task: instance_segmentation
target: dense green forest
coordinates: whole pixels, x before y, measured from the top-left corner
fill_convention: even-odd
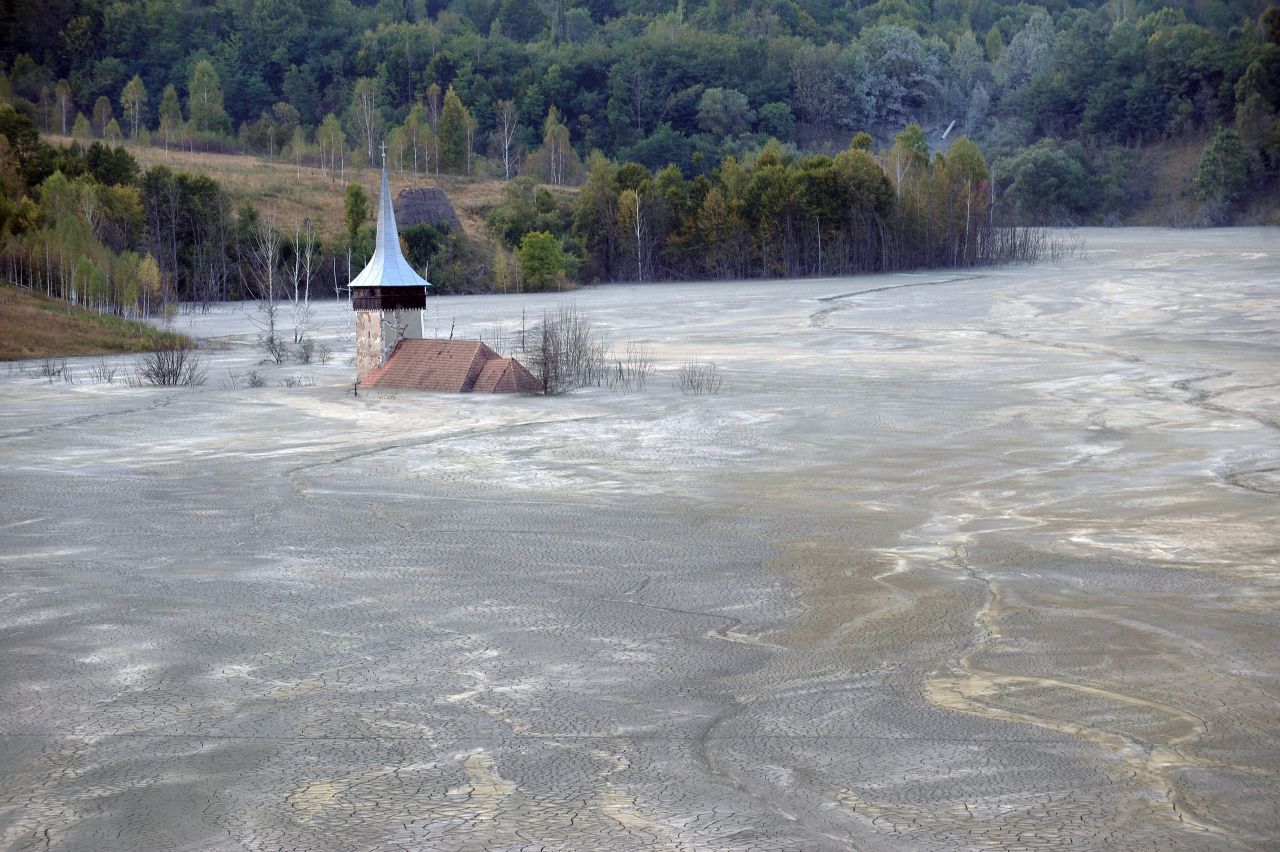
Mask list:
[[[642,0],[626,3],[609,0],[384,0],[361,3],[344,0],[50,0],[0,2],[0,57],[12,95],[32,105],[42,130],[83,134],[161,137],[169,142],[276,154],[283,148],[330,159],[369,159],[385,135],[400,166],[509,175],[519,169],[553,183],[582,180],[582,163],[592,150],[657,170],[674,163],[688,176],[708,173],[729,153],[740,158],[770,137],[804,151],[838,152],[861,130],[885,145],[910,122],[922,124],[936,148],[946,126],[976,141],[992,163],[1014,157],[1041,140],[1068,141],[1007,169],[1025,216],[1079,220],[1124,210],[1125,192],[1076,180],[1059,192],[1023,192],[1029,165],[1075,168],[1124,184],[1124,150],[1160,139],[1232,126],[1261,171],[1274,177],[1280,100],[1280,13],[1261,0],[1145,4],[1131,0],[1029,4],[971,0],[882,0],[872,3],[830,3],[823,0]]]
[[[1138,1],[1003,3],[991,0],[52,0],[0,1],[0,101],[10,105],[4,135],[4,200],[0,202],[9,267],[30,266],[44,241],[75,242],[71,230],[85,230],[92,251],[77,253],[113,280],[114,257],[159,266],[162,296],[214,298],[242,294],[250,287],[248,247],[257,228],[256,210],[231,210],[217,186],[200,178],[158,171],[103,179],[90,159],[107,160],[117,142],[250,153],[326,168],[338,178],[373,159],[384,141],[392,168],[415,173],[517,178],[582,188],[576,202],[541,192],[528,180],[513,180],[507,201],[488,214],[498,247],[492,260],[457,234],[407,234],[446,290],[590,280],[809,274],[996,261],[1013,234],[994,224],[1118,223],[1165,188],[1148,152],[1164,144],[1193,149],[1187,177],[1195,212],[1180,224],[1226,224],[1276,192],[1280,168],[1280,10],[1261,1],[1144,4]],[[325,245],[332,276],[367,241],[368,222],[352,221],[347,246]],[[80,143],[61,153],[18,139],[28,126]],[[559,266],[557,274],[521,280],[528,270]]]

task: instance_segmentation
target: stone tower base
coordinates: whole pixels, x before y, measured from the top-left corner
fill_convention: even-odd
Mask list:
[[[355,311],[356,373],[357,381],[363,383],[369,372],[383,364],[396,344],[403,338],[422,339],[422,311],[414,309],[393,311],[359,310]]]
[[[356,371],[357,382],[363,383],[369,372],[383,364],[383,332],[382,311],[355,311]]]

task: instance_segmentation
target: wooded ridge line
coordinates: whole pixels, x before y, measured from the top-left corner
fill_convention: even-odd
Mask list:
[[[253,254],[264,230],[286,236],[274,263],[286,273],[307,240],[315,247],[314,286],[339,290],[372,248],[368,198],[358,182],[385,142],[390,170],[414,183],[451,175],[506,183],[490,202],[471,208],[470,235],[422,225],[404,229],[406,255],[443,292],[558,288],[580,281],[799,276],[991,263],[1034,256],[1044,236],[1011,226],[1119,221],[1161,215],[1172,225],[1274,218],[1280,134],[1280,10],[1257,2],[1139,7],[1115,2],[998,6],[976,0],[923,6],[882,2],[860,9],[799,0],[762,7],[726,2],[534,2],[319,2],[109,4],[69,0],[56,4],[10,4],[0,27],[0,130],[5,156],[0,228],[7,279],[112,311],[148,311],[177,299],[205,301],[244,297],[279,277]],[[259,192],[229,191],[205,175],[138,166],[130,148],[240,153],[330,176],[343,215],[282,217]],[[61,151],[38,140],[40,131],[67,134],[77,143]]]

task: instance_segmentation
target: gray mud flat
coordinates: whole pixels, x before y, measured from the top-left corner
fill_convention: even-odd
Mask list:
[[[208,384],[198,389],[137,389],[92,382],[91,359],[72,362],[76,385],[0,372],[0,848],[112,850],[597,849],[1268,849],[1280,836],[1280,231],[1085,231],[1086,256],[1024,268],[801,281],[606,287],[568,295],[431,300],[428,329],[470,337],[570,300],[621,342],[649,341],[660,371],[644,392],[587,391],[556,399],[350,393],[348,314],[327,305],[321,335],[339,354],[328,366],[263,368],[269,388],[225,387],[256,361],[245,307],[177,318],[177,328],[215,341]],[[719,396],[683,397],[670,381],[691,357],[718,362],[727,380]],[[280,388],[294,374],[314,385]]]

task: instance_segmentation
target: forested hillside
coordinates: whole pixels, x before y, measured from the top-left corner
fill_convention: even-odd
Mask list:
[[[92,142],[245,153],[326,171],[340,185],[376,159],[384,142],[392,169],[413,179],[445,173],[514,180],[507,200],[488,213],[496,254],[440,233],[419,234],[412,249],[459,290],[516,278],[527,235],[567,275],[595,279],[797,274],[985,261],[974,224],[1124,223],[1136,217],[1182,225],[1271,220],[1280,164],[1280,11],[1261,0],[1185,3],[1097,2],[999,3],[992,0],[882,0],[867,4],[792,0],[379,0],[145,0],[0,1],[0,102],[10,104],[2,233],[29,236],[8,262],[30,264],[44,243],[29,234],[57,231],[41,191],[59,155],[79,171],[66,192],[110,200],[83,160]],[[116,249],[156,259],[166,293],[230,295],[247,288],[242,249],[224,235],[181,244],[171,216],[167,247],[158,233],[162,203],[217,211],[215,225],[184,215],[194,231],[252,229],[260,210],[232,210],[196,177],[148,172],[125,181],[139,194],[133,243],[121,238]],[[74,137],[80,146],[64,155],[23,153],[13,135],[25,119],[38,131]],[[367,221],[344,223],[345,243],[324,248],[359,263]],[[584,188],[579,202],[539,191],[515,179]]]
[[[1234,126],[1245,153],[1264,172],[1274,175],[1280,80],[1280,10],[1261,20],[1266,0],[1191,3],[1093,2],[1002,3],[989,0],[882,0],[872,3],[832,3],[825,0],[379,0],[211,0],[50,0],[38,3],[7,0],[0,25],[0,54],[13,95],[34,105],[42,129],[85,134],[131,136],[150,131],[152,141],[368,161],[384,136],[404,168],[509,174],[513,168],[555,182],[582,180],[581,163],[594,148],[618,162],[635,161],[655,171],[673,162],[688,176],[711,171],[727,153],[740,157],[770,137],[803,150],[843,150],[855,132],[867,130],[884,146],[911,121],[922,124],[935,148],[945,126],[978,142],[990,162],[1013,157],[1005,171],[1025,216],[1079,220],[1123,212],[1151,190],[1132,169],[1132,147],[1171,137],[1211,135],[1219,125]],[[1061,191],[1032,191],[1033,171],[1060,171]],[[1236,202],[1240,187],[1209,188]],[[1029,152],[1042,139],[1070,141]]]

